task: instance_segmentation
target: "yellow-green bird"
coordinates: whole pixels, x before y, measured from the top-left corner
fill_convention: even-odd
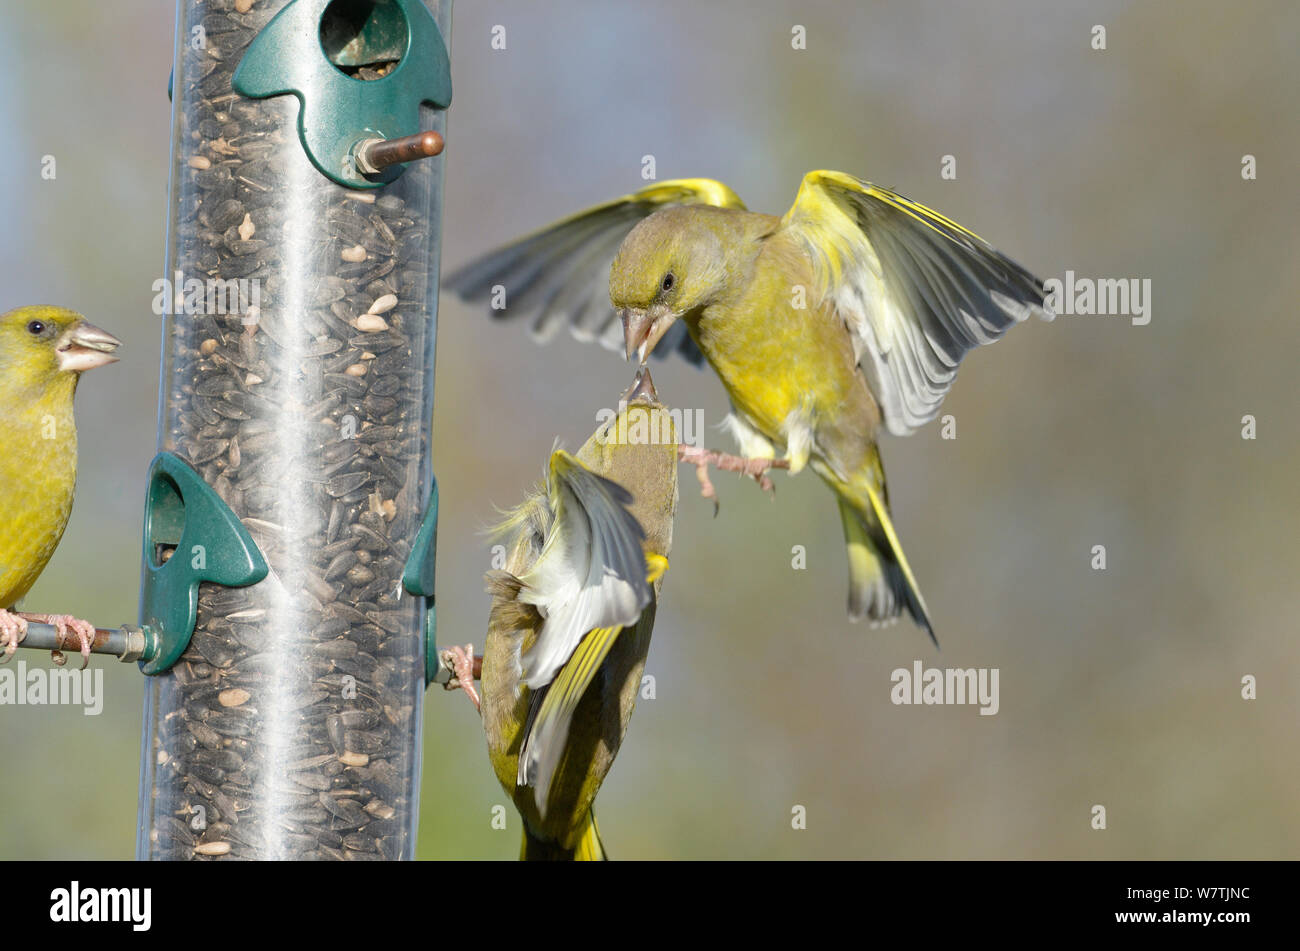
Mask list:
[[[523,819],[523,860],[598,860],[607,858],[591,807],[622,743],[639,691],[672,533],[677,496],[677,434],[672,417],[658,400],[645,370],[617,414],[596,430],[575,456],[558,449],[550,457],[546,481],[508,514],[502,526],[507,552],[505,569],[488,573],[488,589],[493,599],[482,662],[481,709],[492,768]],[[461,667],[460,685],[469,685],[469,673]]]
[[[118,360],[113,352],[121,342],[71,310],[50,306],[28,306],[0,315],[0,496],[0,643],[7,661],[26,634],[28,620],[56,625],[61,640],[74,633],[85,659],[94,636],[94,625],[68,615],[20,614],[8,610],[27,593],[45,567],[62,537],[72,508],[77,468],[77,438],[73,414],[74,394],[82,372]]]
[[[489,299],[498,315],[534,313],[533,333],[544,340],[566,323],[581,339],[594,339],[644,361],[652,350],[673,350],[714,367],[731,400],[729,423],[745,457],[780,460],[793,474],[810,464],[837,496],[849,554],[849,617],[889,622],[905,610],[934,638],[929,614],[892,522],[877,436],[881,428],[904,436],[935,417],[967,351],[998,339],[1012,324],[1044,311],[1044,287],[1035,277],[961,225],[889,190],[837,171],[814,171],[805,176],[791,209],[782,217],[749,212],[731,189],[717,180],[689,179],[660,183],[570,217],[466,266],[446,282],[465,299]]]

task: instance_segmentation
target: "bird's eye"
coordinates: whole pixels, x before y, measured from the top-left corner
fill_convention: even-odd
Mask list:
[[[26,329],[32,334],[38,336],[45,332],[46,326],[44,323],[38,320],[33,320],[28,323]]]
[[[670,291],[673,287],[675,283],[675,276],[670,272],[663,277],[661,284],[661,289],[664,291]]]

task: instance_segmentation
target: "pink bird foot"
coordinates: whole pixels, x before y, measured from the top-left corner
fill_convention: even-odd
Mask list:
[[[448,690],[462,689],[474,705],[476,710],[481,710],[480,699],[473,683],[481,674],[482,656],[474,656],[472,643],[463,647],[457,646],[441,649],[441,660],[452,670],[453,676],[443,687]]]
[[[96,636],[96,628],[91,622],[69,615],[37,614],[23,612],[20,616],[27,621],[55,625],[60,648],[66,647],[70,634],[75,635],[83,661],[82,669],[86,668]],[[52,657],[56,666],[62,666],[67,662],[61,650],[52,651]]]
[[[695,466],[703,498],[713,500],[716,517],[720,505],[709,477],[708,468],[711,464],[721,471],[736,472],[754,479],[763,491],[774,493],[774,485],[767,473],[772,469],[789,469],[789,461],[784,459],[764,458],[748,458],[687,445],[678,445],[678,460]]]
[[[0,609],[0,645],[4,648],[0,663],[8,662],[27,633],[27,620],[21,615]]]

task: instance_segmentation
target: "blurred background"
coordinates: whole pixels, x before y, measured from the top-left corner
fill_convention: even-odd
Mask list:
[[[1300,858],[1297,490],[1300,444],[1294,361],[1300,293],[1296,100],[1300,9],[1290,2],[992,3],[458,3],[451,41],[455,98],[448,120],[445,268],[570,212],[641,186],[642,156],[654,155],[659,179],[702,175],[727,180],[754,210],[783,213],[808,169],[837,168],[894,188],[964,223],[1039,275],[1151,279],[1151,324],[1120,317],[1065,317],[1026,325],[968,359],[946,404],[958,438],[944,441],[938,424],[883,445],[897,527],[931,608],[943,651],[907,623],[876,631],[846,621],[846,561],[835,505],[816,477],[778,475],[775,502],[733,477],[716,478],[722,509],[716,520],[684,468],[675,542],[649,662],[657,697],[642,701],[596,810],[614,858]],[[24,606],[116,623],[136,619],[144,472],[154,451],[160,323],[149,308],[163,264],[173,1],[4,2],[0,131],[8,186],[0,190],[0,310],[34,302],[72,306],[126,341],[122,363],[87,378],[80,391],[81,470],[76,509],[61,547]],[[538,477],[555,437],[576,448],[631,378],[618,356],[565,338],[539,349],[516,327],[444,298],[440,322],[434,462],[441,493],[438,578],[440,639],[482,646],[490,553],[481,529]],[[129,858],[134,848],[142,679],[135,668],[98,658],[108,693],[98,718],[71,707],[0,706],[0,858]],[[477,716],[463,697],[431,690],[426,699],[420,857],[515,858],[519,819],[493,830],[491,807],[507,801],[491,773]],[[1000,708],[892,705],[890,673],[919,659],[927,666],[999,668]],[[678,362],[653,369],[662,398],[705,415],[707,443],[724,449],[726,400],[717,379]],[[75,825],[42,821],[54,800],[82,806]],[[1241,699],[1244,675],[1258,677],[1258,700]],[[1259,180],[1242,181],[1245,154],[1256,156]],[[1091,568],[1093,545],[1106,546],[1106,571]],[[956,180],[940,177],[943,155],[956,157]],[[41,179],[44,155],[56,156],[57,179]],[[1242,440],[1244,415],[1256,417],[1258,439]],[[807,549],[807,570],[791,569],[795,545]],[[806,50],[791,49],[793,26],[806,28]],[[1106,806],[1106,830],[1090,827],[1096,804]],[[1091,49],[1096,24],[1106,26],[1106,50]],[[793,807],[805,807],[807,829],[792,829]],[[506,49],[491,48],[495,25],[505,26]]]

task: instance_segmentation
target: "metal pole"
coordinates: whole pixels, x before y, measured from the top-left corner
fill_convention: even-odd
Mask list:
[[[139,626],[125,625],[119,628],[96,628],[95,637],[90,649],[91,653],[117,656],[123,662],[139,661],[145,652],[147,641],[145,631]],[[28,624],[26,636],[19,646],[23,648],[52,651],[56,650],[65,651],[73,649],[76,645],[69,645],[60,638],[56,626],[49,624],[32,622]]]

